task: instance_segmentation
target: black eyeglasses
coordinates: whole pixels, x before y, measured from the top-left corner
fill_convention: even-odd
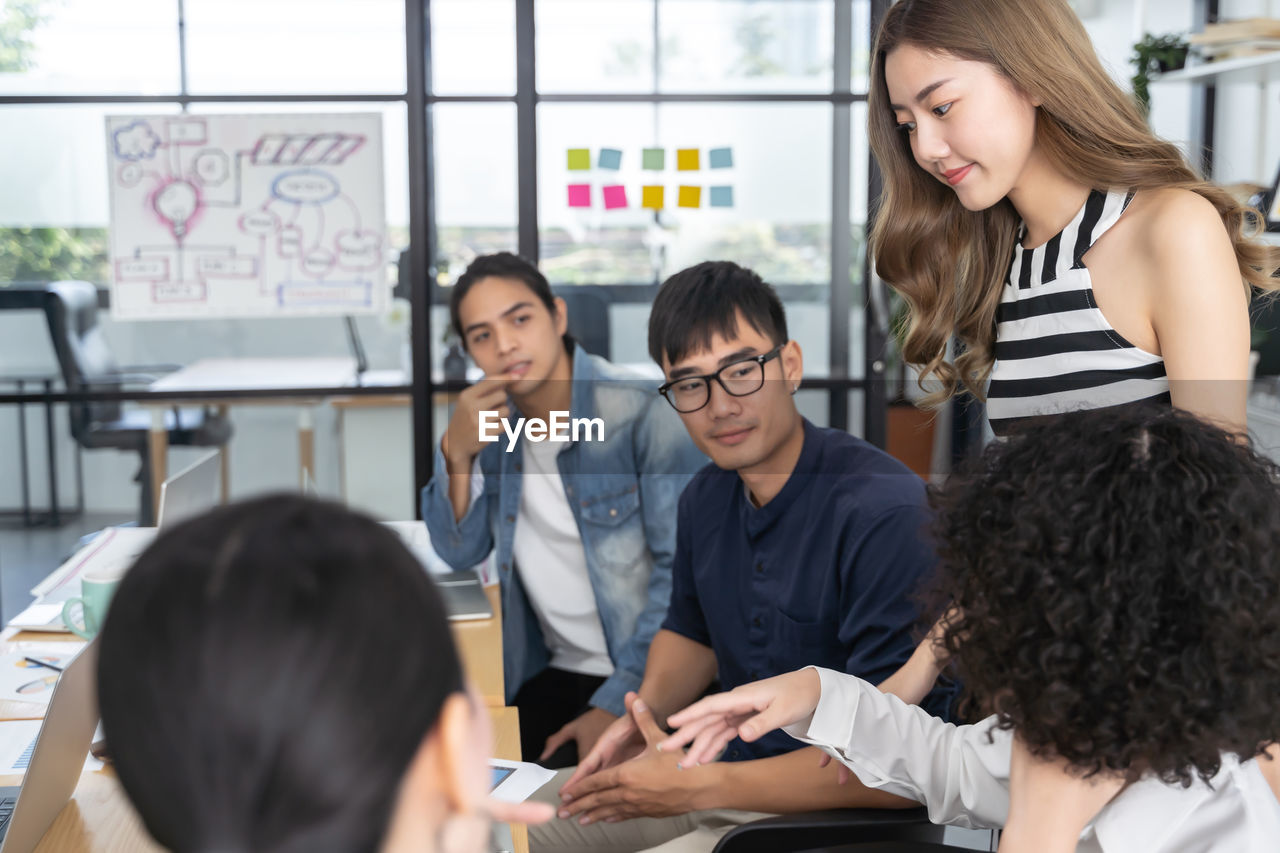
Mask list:
[[[690,413],[705,407],[710,399],[710,382],[714,379],[730,396],[741,397],[755,393],[763,386],[765,379],[765,363],[779,356],[785,341],[767,353],[746,358],[726,365],[716,372],[711,374],[684,376],[663,384],[658,390],[677,412]]]

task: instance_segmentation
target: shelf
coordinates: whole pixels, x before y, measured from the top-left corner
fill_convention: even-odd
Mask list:
[[[1270,80],[1280,80],[1280,49],[1267,54],[1225,60],[1201,64],[1170,72],[1153,77],[1151,82],[1202,82],[1211,84],[1225,82],[1247,82],[1264,83]]]

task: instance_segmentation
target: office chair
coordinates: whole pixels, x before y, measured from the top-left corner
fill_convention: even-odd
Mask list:
[[[44,308],[57,360],[68,392],[123,390],[127,386],[147,386],[161,373],[171,371],[175,366],[144,366],[121,368],[114,362],[98,320],[98,290],[93,284],[81,281],[62,281],[49,284],[45,289]],[[153,501],[148,436],[152,416],[145,410],[125,410],[119,401],[70,402],[69,408],[72,437],[85,449],[111,448],[139,453],[141,465],[136,479],[140,484],[139,526],[153,525]],[[206,409],[192,408],[174,407],[165,414],[170,446],[217,447],[224,450],[233,430],[229,420]]]
[[[553,288],[553,293],[565,300],[568,317],[568,331],[587,352],[610,359],[611,337],[609,318],[609,298],[607,289],[598,285],[572,285]]]
[[[912,809],[839,809],[792,814],[760,819],[736,827],[721,838],[712,853],[860,853],[943,853],[947,851],[969,851],[973,848],[944,843],[947,827],[930,823],[925,808]],[[995,850],[994,839],[986,849]]]

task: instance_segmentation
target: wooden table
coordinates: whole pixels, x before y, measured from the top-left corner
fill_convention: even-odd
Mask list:
[[[84,773],[69,803],[58,816],[37,847],[37,853],[145,853],[162,850],[149,836],[109,767],[101,771]],[[521,758],[517,709],[503,706],[501,611],[497,585],[487,588],[495,614],[493,619],[453,623],[454,634],[467,676],[478,688],[488,704],[494,731],[494,757],[514,760]],[[28,703],[0,701],[0,719],[28,719],[42,716],[44,707]],[[60,639],[73,639],[69,635],[18,633],[10,631],[0,638],[0,653],[11,651],[14,643],[25,641],[44,642]],[[528,853],[527,829],[522,825],[512,825],[515,853]],[[0,776],[0,785],[20,785],[20,777]]]

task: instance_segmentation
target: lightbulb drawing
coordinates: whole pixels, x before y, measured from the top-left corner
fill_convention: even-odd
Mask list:
[[[183,180],[176,180],[169,183],[156,193],[153,200],[153,207],[156,212],[167,224],[175,239],[181,241],[189,230],[189,222],[199,207],[200,199],[198,190],[190,182]]]

